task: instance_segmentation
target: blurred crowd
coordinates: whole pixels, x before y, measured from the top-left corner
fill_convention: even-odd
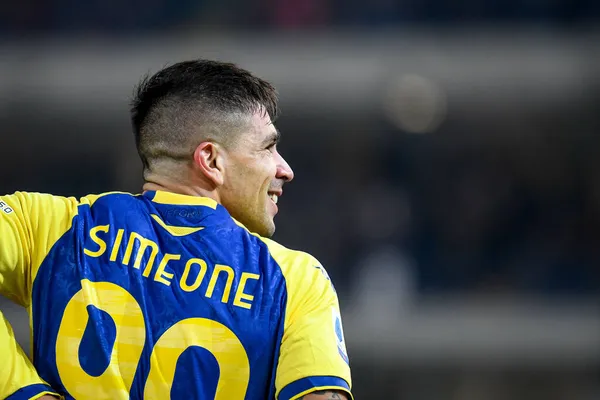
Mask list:
[[[340,120],[335,137],[329,144],[319,141],[307,166],[315,172],[305,181],[300,173],[295,184],[305,187],[289,189],[298,204],[285,205],[295,210],[280,226],[286,235],[310,235],[304,241],[329,263],[335,281],[358,290],[371,286],[371,292],[432,294],[468,294],[537,296],[545,298],[600,296],[600,166],[597,155],[600,140],[595,133],[599,121],[573,119],[570,113],[553,115],[549,112],[533,118],[526,124],[496,122],[477,126],[448,123],[435,133],[422,135],[407,134],[384,122],[351,132]],[[304,206],[302,193],[311,199],[310,207]],[[376,290],[378,284],[384,289],[397,284],[397,290]],[[292,162],[296,161],[294,149],[290,146]]]
[[[66,34],[74,32],[114,34],[180,29],[223,28],[281,29],[347,27],[383,28],[413,23],[425,23],[444,24],[522,22],[533,23],[537,25],[568,26],[596,21],[600,18],[600,4],[593,0],[490,0],[486,1],[472,0],[453,1],[437,0],[346,0],[227,0],[221,1],[195,0],[181,0],[176,2],[164,0],[128,1],[104,0],[77,1],[71,0],[24,0],[17,2],[9,2],[0,9],[0,33],[14,35],[48,33]]]

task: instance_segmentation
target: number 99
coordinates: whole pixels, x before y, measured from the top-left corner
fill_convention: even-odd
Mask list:
[[[119,399],[129,399],[132,384],[146,340],[146,325],[140,306],[133,296],[123,288],[110,282],[92,282],[85,279],[81,281],[82,287],[69,301],[63,313],[56,342],[56,359],[59,375],[65,388],[74,398]],[[220,375],[216,390],[215,400],[227,400],[245,397],[249,379],[250,370],[248,356],[238,337],[226,326],[216,321],[203,318],[188,318],[175,323],[160,336],[152,350],[150,358],[150,370],[145,380],[144,399],[169,399],[178,359],[185,350],[191,346],[199,346],[211,352],[219,365]],[[110,315],[116,325],[116,335],[108,366],[100,376],[90,376],[82,367],[79,360],[80,345],[89,319],[87,309],[90,304]]]

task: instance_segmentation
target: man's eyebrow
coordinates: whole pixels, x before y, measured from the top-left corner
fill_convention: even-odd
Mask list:
[[[277,128],[276,131],[271,133],[271,134],[264,139],[263,143],[266,145],[266,144],[277,143],[281,140],[281,134],[279,130]]]

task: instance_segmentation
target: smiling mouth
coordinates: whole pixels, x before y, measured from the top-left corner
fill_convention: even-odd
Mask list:
[[[279,196],[275,194],[272,193],[268,195],[268,196],[274,204],[277,204],[278,200],[278,198]]]

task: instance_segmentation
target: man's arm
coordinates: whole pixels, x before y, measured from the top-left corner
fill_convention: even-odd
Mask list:
[[[43,396],[52,393],[56,393],[38,375],[30,361],[16,341],[12,328],[0,311],[0,349],[2,349],[2,366],[0,369],[0,398],[13,400],[22,399],[39,399],[40,397],[45,400],[52,400],[56,398],[50,396]]]
[[[32,253],[32,222],[27,211],[28,206],[32,205],[27,194],[17,194],[9,196],[0,196],[0,293],[21,305],[28,306],[30,299],[30,292]],[[50,400],[55,398],[47,394],[54,392],[40,377],[29,359],[18,344],[9,323],[0,312],[0,347],[2,351],[2,368],[0,368],[0,398],[15,399],[32,399],[40,398]]]
[[[0,196],[0,293],[17,303],[26,307],[30,305],[32,284],[38,269],[52,246],[71,226],[73,217],[77,212],[77,200],[70,198],[65,198],[43,194],[18,192],[12,195]]]
[[[325,400],[329,399],[352,400],[350,367],[345,344],[337,295],[329,276],[318,260],[306,253],[290,250],[268,239],[263,239],[269,248],[271,254],[280,267],[286,282],[286,292],[285,317],[279,352],[275,382],[277,400]]]
[[[334,391],[326,390],[324,391],[316,391],[300,398],[299,400],[348,400],[348,399],[345,393],[340,391]]]
[[[32,286],[37,271],[52,246],[69,227],[76,212],[77,202],[73,199],[69,199],[33,193],[17,193],[13,195],[0,196],[0,293],[17,303],[26,307],[30,306]],[[45,394],[54,392],[40,377],[31,362],[17,343],[10,326],[0,312],[0,353],[3,357],[0,369],[0,398],[17,399],[39,399]]]

